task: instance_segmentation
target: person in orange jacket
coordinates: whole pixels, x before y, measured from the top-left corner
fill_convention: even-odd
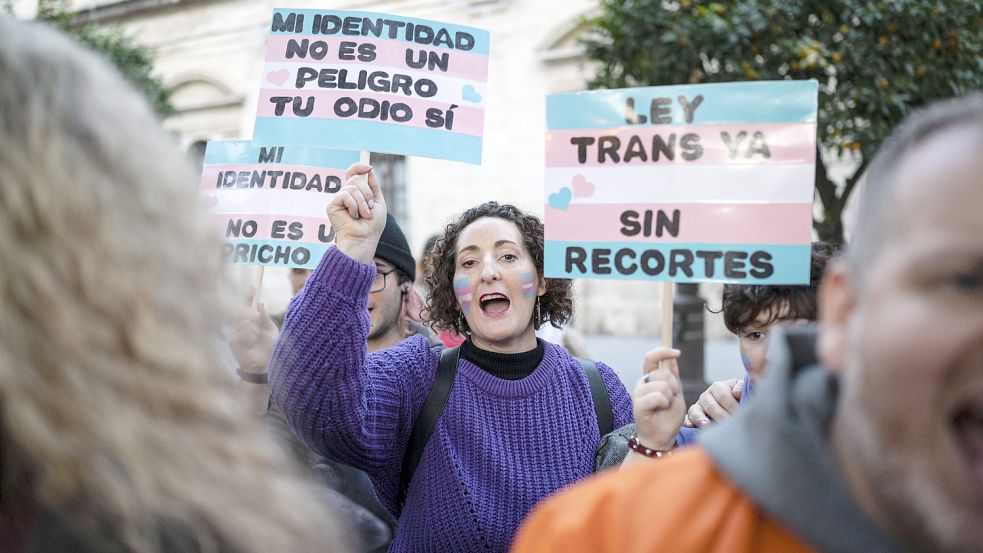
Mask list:
[[[815,329],[790,329],[769,346],[770,365],[759,397],[732,417],[706,431],[698,445],[662,459],[598,477],[561,492],[538,507],[525,522],[512,546],[515,553],[582,552],[849,552],[936,551],[950,553],[980,551],[983,540],[983,216],[983,95],[977,94],[931,107],[904,123],[884,145],[869,169],[858,229],[845,259],[831,262],[820,288],[818,339]],[[679,386],[664,385],[666,409],[678,407]]]

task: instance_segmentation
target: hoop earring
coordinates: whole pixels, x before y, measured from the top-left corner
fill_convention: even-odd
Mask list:
[[[463,333],[467,334],[468,330],[466,324],[466,320],[463,316],[463,312],[459,312],[459,318],[458,323],[460,328]]]
[[[536,303],[536,322],[534,326],[538,330],[542,326],[543,322],[542,315],[541,316],[540,296],[537,296]]]

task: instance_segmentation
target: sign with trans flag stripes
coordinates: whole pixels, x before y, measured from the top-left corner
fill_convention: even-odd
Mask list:
[[[489,32],[475,28],[384,14],[353,11],[278,8],[274,10],[263,73],[253,137],[254,144],[275,144],[381,152],[438,158],[481,164],[489,43]]]
[[[818,88],[817,81],[772,81],[650,87],[548,95],[545,186],[545,273],[547,277],[658,280],[681,282],[715,281],[750,284],[807,284],[809,280],[812,209],[816,156],[816,127]]]
[[[224,254],[230,263],[314,269],[335,236],[326,217],[325,209],[344,183],[345,169],[360,158],[358,152],[337,151],[306,148],[277,146],[253,148],[249,141],[213,141],[207,143],[200,185],[210,216],[225,238]]]

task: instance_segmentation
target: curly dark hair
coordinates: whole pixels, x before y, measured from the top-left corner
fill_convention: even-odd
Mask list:
[[[779,319],[801,319],[813,321],[817,318],[817,297],[818,287],[826,265],[838,252],[836,246],[824,241],[812,242],[811,252],[810,285],[739,285],[729,284],[724,286],[721,309],[725,325],[733,334],[739,334],[740,330],[753,323],[761,313],[769,313],[769,319],[766,324],[770,324]],[[788,312],[783,314],[777,310],[784,303],[788,305]]]
[[[490,201],[467,210],[446,226],[443,233],[427,251],[423,260],[428,288],[426,313],[433,327],[439,330],[449,330],[460,335],[468,334],[467,322],[461,319],[461,313],[452,283],[455,271],[457,240],[460,234],[468,225],[484,217],[497,217],[515,224],[522,235],[525,248],[529,251],[535,264],[538,276],[543,277],[544,255],[544,225],[538,217],[524,212],[512,205]],[[572,283],[571,279],[546,279],[546,292],[540,299],[541,320],[533,321],[536,328],[548,321],[557,328],[571,319],[573,308]]]

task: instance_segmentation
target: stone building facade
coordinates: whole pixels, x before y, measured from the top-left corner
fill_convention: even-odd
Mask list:
[[[491,199],[509,202],[541,215],[543,211],[545,94],[584,89],[591,69],[577,43],[581,20],[597,8],[596,0],[294,0],[288,2],[265,0],[67,0],[66,5],[81,21],[119,27],[154,53],[156,72],[173,91],[172,100],[179,113],[164,122],[191,156],[200,156],[207,140],[250,139],[272,9],[278,7],[342,9],[385,12],[488,29],[491,36],[483,157],[481,166],[425,158],[375,157],[372,162],[386,174],[391,201],[415,252],[419,252],[425,240],[452,216],[473,205]],[[577,282],[578,302],[575,325],[585,332],[657,336],[661,325],[659,284],[592,280]],[[263,288],[269,311],[283,310],[289,293],[283,271],[270,270]],[[14,0],[15,12],[27,16],[37,2]],[[710,336],[721,334],[722,325],[711,323]],[[716,287],[705,287],[705,293],[712,297]]]

